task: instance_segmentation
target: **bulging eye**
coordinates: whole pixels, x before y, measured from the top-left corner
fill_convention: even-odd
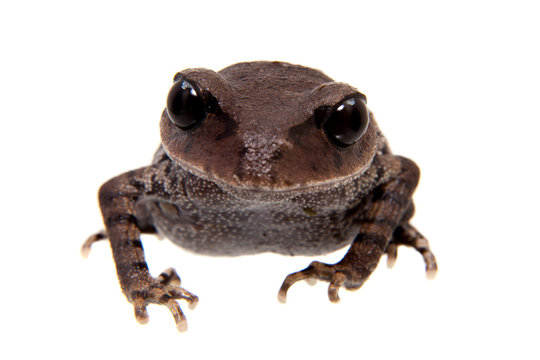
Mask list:
[[[190,130],[200,123],[205,119],[207,114],[205,104],[200,93],[196,87],[185,79],[180,79],[173,84],[168,94],[166,108],[170,120],[182,130]]]
[[[322,127],[329,140],[341,147],[345,147],[355,144],[365,133],[369,124],[369,115],[367,107],[364,100],[359,97],[352,97],[341,102],[330,114],[327,119],[323,122]]]

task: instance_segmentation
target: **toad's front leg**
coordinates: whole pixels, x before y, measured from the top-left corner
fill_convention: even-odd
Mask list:
[[[145,323],[149,320],[146,308],[147,304],[152,303],[166,305],[173,314],[178,330],[183,331],[187,329],[187,323],[184,315],[175,299],[185,299],[193,307],[198,301],[197,297],[180,287],[180,279],[172,268],[155,279],[151,276],[146,262],[140,236],[141,230],[138,225],[135,210],[136,203],[144,199],[151,199],[170,198],[171,194],[164,193],[167,187],[162,184],[154,184],[152,179],[160,169],[152,166],[126,173],[110,180],[102,186],[99,192],[99,201],[107,232],[110,242],[118,276],[122,289],[129,301],[133,304],[137,320],[141,323]]]
[[[350,248],[342,260],[335,264],[325,264],[317,261],[313,262],[304,270],[288,275],[279,291],[278,298],[281,302],[285,302],[288,288],[298,281],[306,279],[316,279],[329,281],[328,293],[329,299],[333,302],[339,301],[338,291],[341,286],[351,289],[357,289],[363,284],[374,270],[387,247],[395,230],[401,222],[410,207],[412,195],[417,185],[419,178],[419,169],[413,162],[405,158],[386,155],[384,159],[380,159],[382,168],[395,167],[398,171],[394,178],[379,185],[374,190],[363,202],[354,215],[361,226],[359,233],[354,240]]]

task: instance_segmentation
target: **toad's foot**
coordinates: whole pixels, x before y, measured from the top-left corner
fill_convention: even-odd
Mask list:
[[[427,239],[417,230],[410,224],[406,223],[399,226],[393,233],[392,240],[389,244],[386,250],[387,256],[387,265],[389,268],[393,267],[397,259],[397,251],[399,245],[404,245],[412,247],[420,253],[424,259],[425,265],[426,275],[428,279],[434,279],[438,269],[435,256],[431,250]]]
[[[136,319],[139,323],[143,324],[147,323],[149,318],[146,308],[147,304],[158,304],[167,306],[173,315],[178,331],[187,331],[187,322],[185,316],[176,300],[175,299],[179,300],[183,299],[187,301],[190,309],[194,309],[198,302],[198,297],[181,287],[180,286],[180,278],[174,269],[170,268],[154,279],[148,278],[133,280],[126,292],[129,301],[133,304]]]
[[[81,248],[81,253],[84,258],[88,257],[91,250],[91,246],[96,242],[102,240],[108,239],[108,236],[104,229],[99,232],[94,234],[87,238],[87,239],[83,244]]]
[[[316,280],[323,280],[329,282],[328,293],[329,300],[332,302],[339,302],[340,300],[338,293],[341,285],[348,289],[359,289],[373,270],[354,268],[350,263],[343,261],[333,264],[327,264],[316,261],[314,261],[305,269],[288,275],[285,279],[278,293],[278,301],[285,303],[288,289],[295,283],[302,280],[305,280],[312,283]]]

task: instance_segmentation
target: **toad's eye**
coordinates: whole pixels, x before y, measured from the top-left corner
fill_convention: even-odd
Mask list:
[[[346,147],[354,144],[363,136],[367,129],[369,124],[369,114],[365,102],[361,97],[357,96],[344,100],[336,106],[323,123],[322,127],[329,140],[341,147]]]
[[[205,104],[199,91],[196,86],[184,79],[180,79],[173,84],[168,94],[166,108],[170,120],[182,130],[190,130],[199,124],[205,119],[207,114]]]

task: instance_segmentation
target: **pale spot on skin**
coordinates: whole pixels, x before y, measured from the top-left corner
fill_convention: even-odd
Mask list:
[[[275,156],[275,152],[283,142],[284,140],[274,135],[269,137],[265,134],[254,132],[247,132],[243,138],[244,142],[245,154],[242,162],[242,166],[246,173],[256,177],[269,178],[274,164],[273,156]]]

